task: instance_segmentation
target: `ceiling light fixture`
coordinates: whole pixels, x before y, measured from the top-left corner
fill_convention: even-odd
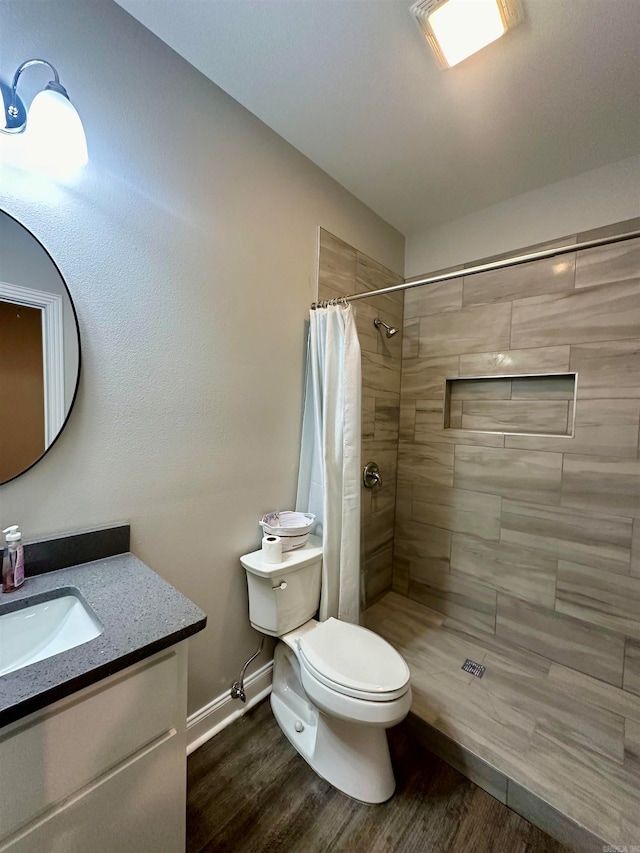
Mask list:
[[[26,159],[29,165],[59,172],[70,172],[88,163],[87,144],[83,126],[79,116],[69,99],[67,91],[61,84],[57,70],[48,61],[41,59],[31,59],[21,64],[16,71],[10,87],[0,79],[0,104],[2,111],[0,122],[0,132],[15,136],[24,133],[24,142],[28,150]],[[21,74],[28,68],[35,65],[44,65],[52,71],[54,77],[34,98],[28,113],[16,90]]]
[[[411,7],[411,11],[428,43],[435,55],[441,68],[446,69],[454,66],[505,34],[523,19],[523,12],[519,0],[420,0]]]

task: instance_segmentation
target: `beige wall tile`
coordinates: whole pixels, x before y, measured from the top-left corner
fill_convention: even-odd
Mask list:
[[[631,576],[640,578],[640,520],[635,519],[633,523],[633,530],[631,550],[631,557],[630,572]]]
[[[358,293],[390,287],[404,282],[402,277],[378,263],[369,257],[357,251],[356,266],[356,292]],[[404,293],[401,291],[396,293],[382,295],[366,300],[367,304],[380,313],[381,319],[390,324],[397,325],[402,323],[403,311]],[[392,318],[393,322],[388,318]]]
[[[398,360],[362,351],[362,386],[365,393],[372,393],[377,398],[391,399],[399,405],[400,379],[400,364]]]
[[[496,593],[478,584],[451,575],[447,572],[424,572],[412,562],[409,584],[409,597],[461,623],[467,630],[474,629],[484,632],[493,633],[495,625]]]
[[[395,509],[395,489],[397,473],[397,449],[402,333],[388,340],[375,329],[373,321],[381,310],[398,319],[389,321],[386,314],[382,317],[397,327],[401,324],[403,296],[398,295],[354,303],[356,322],[362,353],[363,390],[362,401],[362,455],[376,459],[383,470],[384,487],[374,491],[361,489],[361,570],[364,580],[365,603],[391,586],[393,529]],[[399,283],[402,278],[320,228],[319,277],[319,299],[327,299]]]
[[[361,532],[361,557],[363,566],[366,560],[371,559],[393,544],[395,511],[391,508],[382,512],[374,513],[367,519],[363,520]]]
[[[448,571],[451,542],[451,533],[443,529],[420,523],[404,517],[400,517],[396,526],[394,546],[394,556],[411,561],[412,566],[423,576],[432,573],[439,573]]]
[[[401,275],[387,268],[372,258],[358,251],[356,262],[356,278],[358,278],[362,287],[358,292],[365,290],[375,290],[400,284],[404,281]],[[393,294],[390,297],[395,300],[395,304],[402,307],[402,292]]]
[[[599,239],[606,237],[611,237],[630,232],[640,230],[640,218],[635,218],[614,223],[608,225],[582,232],[577,235],[577,242],[585,242],[590,240]]]
[[[452,544],[450,561],[451,573],[469,577],[497,591],[506,593],[552,609],[555,601],[556,560],[539,553],[510,545],[504,542],[488,543],[474,537],[456,534],[452,538]]]
[[[408,321],[406,318],[403,324],[402,359],[408,359],[417,358],[419,354],[419,317]]]
[[[398,449],[396,440],[381,441],[376,439],[364,438],[362,442],[362,453],[361,460],[363,466],[370,462],[377,462],[383,482],[382,489],[379,485],[372,489],[368,489],[374,497],[384,493],[395,494],[396,484],[396,478],[398,471]]]
[[[454,311],[459,311],[462,307],[463,280],[459,278],[411,289],[405,291],[405,318],[407,319]]]
[[[374,300],[368,299],[351,303],[355,311],[358,333],[362,349],[372,352],[398,359],[402,358],[403,334],[401,324],[393,321],[375,307]],[[376,328],[373,321],[377,318],[381,319],[391,326],[395,326],[399,330],[397,334],[387,339],[385,330]]]
[[[571,349],[570,370],[578,372],[578,386],[580,399],[635,398],[640,397],[640,337],[631,340],[602,342],[589,344],[573,345]]]
[[[459,360],[457,356],[441,358],[427,358],[403,359],[402,368],[402,386],[401,391],[403,399],[408,399],[443,400],[445,379],[458,376],[458,364]]]
[[[508,433],[533,433],[558,434],[567,433],[569,425],[569,404],[565,401],[536,401],[503,400],[487,402],[463,401],[459,427],[468,430],[493,431]]]
[[[624,459],[617,457],[566,455],[564,459],[561,499],[561,506],[584,508],[610,515],[640,519],[640,459]]]
[[[399,430],[399,406],[384,400],[376,400],[375,413],[375,440],[379,441],[383,440],[388,441],[397,442]]]
[[[460,356],[460,376],[506,375],[517,374],[529,374],[567,371],[569,367],[570,347],[566,346],[539,347],[530,349],[497,351],[484,353],[464,354]]]
[[[482,258],[465,264],[464,267],[469,268],[478,265],[513,257],[553,248],[560,248],[577,243],[576,235],[567,235],[552,240],[520,247],[494,255],[488,256]]]
[[[387,479],[383,478],[384,485],[381,489],[378,485],[371,492],[371,503],[372,515],[384,511],[395,511],[396,492],[395,487],[395,478],[393,475]]]
[[[565,561],[559,561],[557,574],[556,611],[578,618],[585,622],[635,638],[640,640],[640,580]]]
[[[499,541],[500,531],[501,497],[442,486],[426,486],[415,481],[413,491],[412,519],[455,532],[466,533],[495,542]]]
[[[511,302],[465,309],[459,311],[420,318],[420,356],[425,358],[458,355],[463,353],[482,352],[509,347],[511,316]]]
[[[371,490],[363,488],[361,490],[361,529],[364,524],[371,514],[372,501],[371,500]]]
[[[379,598],[385,591],[391,588],[392,579],[393,550],[391,544],[375,554],[373,557],[364,561],[365,587],[365,606],[369,606],[373,602]]]
[[[448,423],[445,424],[445,429],[455,429],[459,430],[462,429],[463,400],[450,400],[448,412]],[[445,419],[446,417],[446,410],[445,412]]]
[[[376,399],[374,396],[363,394],[361,406],[361,426],[363,439],[364,437],[374,439],[375,423]]]
[[[400,441],[398,451],[398,474],[401,479],[423,483],[427,483],[444,486],[453,486],[454,446],[441,443],[417,443]]]
[[[404,595],[408,595],[410,561],[399,557],[394,554],[392,582],[392,588],[394,592]]]
[[[573,400],[575,395],[575,377],[569,374],[564,375],[520,377],[512,379],[512,389],[511,398],[515,400]]]
[[[371,305],[361,302],[353,302],[352,306],[355,313],[356,326],[361,349],[364,352],[377,354],[379,350],[379,344],[380,334],[372,322],[378,315]]]
[[[573,288],[575,273],[575,254],[567,254],[558,257],[545,259],[499,270],[484,272],[464,279],[463,305],[466,306],[505,301],[534,295],[563,292]]]
[[[514,302],[511,330],[511,346],[516,348],[605,341],[637,337],[640,320],[640,289],[634,282],[624,282],[589,288],[582,288],[562,294],[540,296],[521,299]],[[422,350],[423,323],[421,319],[421,354]]]
[[[320,232],[319,265],[319,284],[318,299],[333,298],[333,294],[328,296],[323,290],[324,286],[342,296],[355,292],[356,264],[356,250],[321,227]]]
[[[460,379],[449,382],[450,396],[452,400],[476,401],[481,400],[510,400],[512,391],[512,379],[490,379],[480,378],[478,379]]]
[[[496,634],[506,640],[562,664],[617,686],[622,686],[624,638],[616,633],[596,628],[581,621],[525,601],[499,593],[498,597],[496,627]]]
[[[640,284],[640,238],[581,251],[578,257],[575,280],[576,288],[588,287],[625,281]]]
[[[508,450],[504,448],[488,448],[457,445],[455,449],[454,476],[454,487],[499,495],[506,498],[534,500],[538,503],[560,504],[562,458],[560,454],[531,452]]]
[[[398,520],[403,519],[408,522],[411,519],[413,487],[413,480],[406,479],[398,474],[396,485],[396,515]]]
[[[638,445],[638,433],[640,417],[640,400],[584,400],[580,398],[579,383],[575,423],[575,436],[566,438],[514,436],[506,437],[505,447],[527,450],[540,450],[570,454],[602,456],[636,457]]]
[[[486,433],[468,431],[452,428],[444,430],[443,425],[443,401],[417,400],[415,414],[415,442],[421,442],[474,445],[494,447],[504,447],[505,436]]]
[[[502,507],[501,541],[538,551],[549,556],[607,570],[615,574],[628,574],[632,528],[632,523],[630,519],[599,515],[590,511],[553,507],[547,507],[504,499]]]
[[[633,694],[640,696],[640,642],[627,638],[626,642],[624,676],[624,690],[628,691]]]
[[[401,397],[399,420],[399,436],[400,440],[413,441],[415,436],[415,401]]]

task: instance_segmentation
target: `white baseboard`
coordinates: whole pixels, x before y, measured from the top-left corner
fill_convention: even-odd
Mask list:
[[[232,699],[228,690],[202,708],[190,715],[187,720],[187,755],[191,753],[217,734],[235,720],[242,716],[251,708],[270,694],[272,680],[273,660],[269,662],[247,677],[244,684],[247,702],[243,703],[238,699]]]

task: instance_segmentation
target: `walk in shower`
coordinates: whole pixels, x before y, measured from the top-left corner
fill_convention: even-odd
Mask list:
[[[366,297],[366,293],[403,284],[400,277],[323,230],[320,235],[319,300],[353,294],[362,352],[362,462],[377,462],[384,485],[362,491],[362,564],[366,623],[397,646],[411,667],[415,717],[430,747],[524,816],[580,846],[635,843],[640,836],[640,428],[640,238],[593,244],[638,230],[636,221],[525,249],[517,247],[506,258],[483,260],[427,276],[432,282]],[[401,331],[389,338],[373,324],[376,318]],[[462,669],[466,659],[485,667],[481,677]],[[514,265],[513,256],[535,255]],[[555,254],[562,243],[572,250]]]

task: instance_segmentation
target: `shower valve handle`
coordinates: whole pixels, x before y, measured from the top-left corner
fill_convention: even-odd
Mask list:
[[[383,484],[381,475],[378,466],[375,462],[370,462],[363,468],[363,483],[366,488],[372,489],[378,484],[381,488]]]

